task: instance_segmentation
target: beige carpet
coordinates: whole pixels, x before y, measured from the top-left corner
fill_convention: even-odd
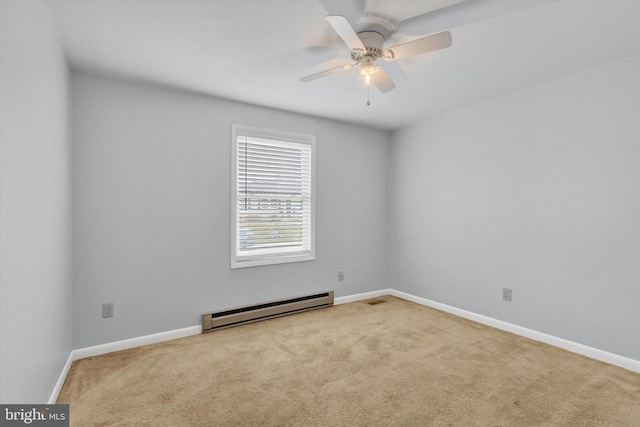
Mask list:
[[[70,403],[71,424],[75,426],[107,425],[134,426],[480,426],[640,426],[640,374],[635,373],[393,297],[386,296],[381,303],[357,302],[76,361],[71,369],[57,403]]]

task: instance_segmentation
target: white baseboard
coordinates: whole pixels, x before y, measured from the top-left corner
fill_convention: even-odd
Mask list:
[[[67,360],[51,394],[47,403],[50,405],[55,404],[61,391],[63,386],[72,364],[73,360],[73,351],[69,355]]]
[[[202,326],[198,325],[185,328],[158,333],[129,339],[73,350],[72,353],[74,361],[85,358],[106,354],[112,352],[128,349],[171,340],[184,337],[195,335],[202,333]]]
[[[368,292],[346,296],[334,298],[334,305],[337,305],[354,302],[367,299],[374,298],[390,294],[392,290],[390,289],[385,289],[381,290]]]
[[[640,361],[567,340],[482,315],[437,302],[392,289],[388,293],[393,296],[443,311],[483,324],[557,347],[594,359],[640,373]]]
[[[607,363],[640,373],[640,361],[632,359],[533,330],[475,313],[392,289],[383,289],[381,290],[334,298],[334,306],[382,296],[390,295],[426,306],[450,313],[488,326],[503,330],[557,347]],[[190,327],[103,344],[74,350],[71,352],[51,395],[48,404],[55,403],[65,381],[73,361],[89,357],[97,356],[108,353],[199,334],[203,331],[201,324]]]

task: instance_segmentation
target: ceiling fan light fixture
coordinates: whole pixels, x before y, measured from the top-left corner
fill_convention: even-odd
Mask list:
[[[369,65],[363,65],[360,70],[360,74],[364,76],[366,77],[364,78],[370,78],[370,76],[381,70],[381,67],[377,66]]]

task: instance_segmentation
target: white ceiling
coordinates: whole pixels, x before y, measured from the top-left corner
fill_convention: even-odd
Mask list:
[[[73,69],[129,79],[146,81],[245,102],[368,125],[387,130],[397,129],[431,115],[454,110],[617,61],[640,55],[640,0],[634,0],[208,0],[48,0],[47,4]],[[452,32],[453,44],[451,48],[414,57],[381,64],[398,86],[384,95],[371,88],[371,106],[364,106],[364,89],[357,68],[307,83],[300,82],[298,78],[336,66],[350,63],[349,51],[323,17],[329,14],[345,15],[358,32],[368,29],[382,17],[397,25],[397,31],[387,40],[386,47],[444,30]]]

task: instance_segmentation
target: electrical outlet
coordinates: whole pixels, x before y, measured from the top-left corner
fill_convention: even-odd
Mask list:
[[[502,299],[505,301],[511,302],[512,298],[512,289],[510,288],[503,288],[502,295]]]
[[[338,281],[344,281],[344,271],[338,271]]]
[[[114,303],[106,303],[102,305],[102,317],[105,318],[113,317],[114,315]]]

